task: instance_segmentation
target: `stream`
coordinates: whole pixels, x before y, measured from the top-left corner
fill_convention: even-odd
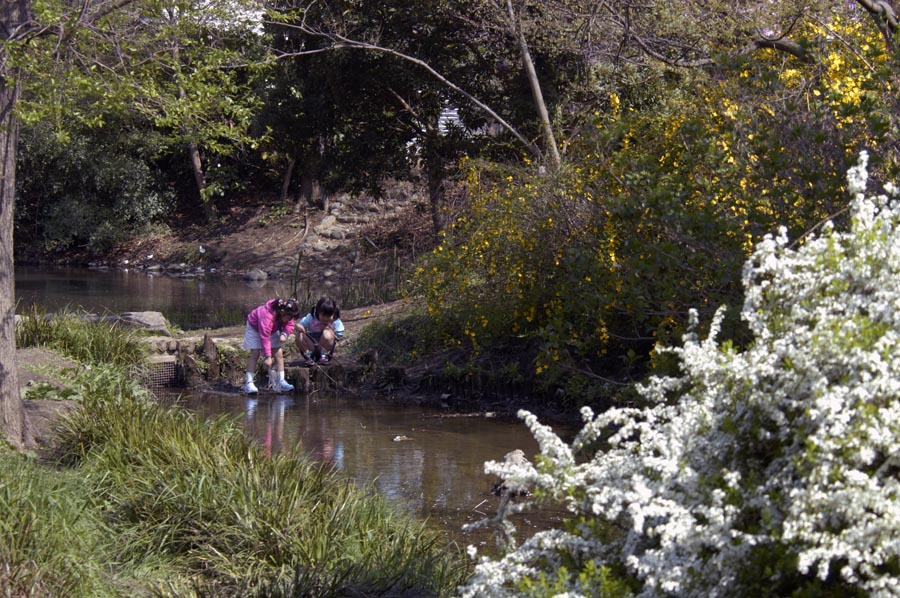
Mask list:
[[[530,457],[538,452],[537,444],[521,421],[478,415],[449,414],[430,408],[405,404],[375,396],[354,397],[312,394],[308,396],[261,394],[254,398],[223,393],[199,393],[182,397],[179,402],[188,409],[204,416],[229,415],[236,418],[269,454],[297,451],[315,460],[330,464],[360,485],[371,484],[387,501],[447,533],[448,537],[463,546],[473,544],[490,551],[495,546],[490,530],[462,531],[462,526],[495,514],[499,500],[491,491],[496,479],[484,473],[484,461],[502,460],[505,454],[520,447]],[[563,513],[556,511],[545,511],[536,515],[513,519],[523,536],[559,523]]]
[[[172,388],[180,405],[205,417],[227,415],[235,418],[270,454],[299,450],[315,460],[328,463],[363,486],[372,485],[388,502],[423,520],[463,546],[473,544],[489,551],[494,547],[492,534],[485,529],[464,533],[461,526],[494,514],[499,500],[490,492],[496,480],[484,474],[483,462],[502,459],[506,453],[519,448],[531,459],[539,449],[523,422],[481,415],[476,416],[448,413],[430,408],[400,404],[384,396],[311,395],[278,395],[262,393],[253,399],[237,393],[188,392]],[[180,278],[147,274],[141,271],[101,271],[73,268],[32,269],[16,268],[16,296],[20,314],[36,305],[50,312],[66,308],[101,313],[150,310],[162,312],[172,324],[185,330],[229,326],[244,320],[247,310],[274,296],[284,296],[288,283],[283,280],[254,285],[240,280]],[[559,523],[562,512],[544,511],[536,516],[519,516],[515,521],[522,537]],[[572,437],[573,430],[562,430],[562,437]]]

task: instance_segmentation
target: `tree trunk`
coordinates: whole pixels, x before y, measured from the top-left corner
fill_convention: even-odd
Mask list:
[[[291,158],[288,163],[283,177],[282,186],[280,197],[280,204],[287,204],[290,185],[293,177],[293,173],[296,163],[296,158]],[[295,213],[300,213],[300,207],[299,203],[295,203]]]
[[[321,157],[308,155],[302,158],[301,166],[299,192],[297,199],[297,209],[300,209],[301,202],[305,202],[306,205],[314,205],[327,212],[327,197],[319,183],[319,177]]]
[[[297,208],[299,209],[301,205],[312,205],[313,201],[315,185],[315,175],[307,168],[303,168],[300,175],[300,180],[297,198]]]
[[[433,230],[436,237],[443,230],[446,217],[443,210],[443,195],[445,187],[445,165],[446,161],[441,151],[442,144],[441,133],[436,127],[428,127],[424,135],[424,149],[423,153]]]
[[[433,231],[436,238],[443,229],[444,225],[443,208],[443,197],[444,181],[442,172],[435,173],[429,168],[428,175],[428,189]]]
[[[532,93],[533,99],[541,121],[541,131],[554,167],[558,169],[561,164],[561,156],[557,145],[540,85],[526,39],[514,10],[511,0],[507,0],[507,8],[510,20],[510,24],[517,39],[522,57],[523,63]]]
[[[190,138],[188,128],[182,125],[182,132],[190,139],[187,145],[188,157],[197,188],[205,220],[209,223],[215,221],[215,212],[214,205],[211,198],[206,197],[206,186],[199,146],[197,142]],[[180,47],[178,42],[174,42],[171,50],[174,64],[180,67],[181,63],[180,56]],[[177,93],[179,100],[184,101],[187,96],[184,87],[179,84],[177,89]]]
[[[192,141],[188,143],[188,152],[193,174],[196,182],[205,218],[207,222],[214,222],[216,214],[212,199],[206,197],[204,192],[206,188],[199,148],[195,142]]]
[[[19,392],[16,359],[15,301],[13,239],[15,191],[15,172],[18,137],[18,124],[13,111],[18,97],[18,87],[10,82],[14,79],[0,47],[0,122],[0,197],[0,433],[16,448],[24,447],[27,439],[23,406]],[[0,32],[16,31],[28,17],[28,0],[20,0],[13,2],[6,0],[0,8]],[[5,34],[2,41],[8,41]]]

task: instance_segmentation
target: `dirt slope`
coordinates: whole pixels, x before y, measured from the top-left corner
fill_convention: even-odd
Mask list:
[[[427,205],[422,195],[410,187],[400,186],[379,201],[369,197],[354,198],[344,195],[336,197],[325,210],[310,205],[295,213],[294,208],[271,201],[249,202],[227,208],[214,223],[203,225],[194,224],[178,229],[137,236],[115,248],[109,255],[93,260],[93,264],[114,267],[170,267],[180,264],[188,269],[201,268],[221,274],[240,276],[254,269],[261,269],[271,278],[290,278],[299,264],[303,274],[316,273],[323,277],[337,275],[365,278],[390,266],[392,261],[401,260],[409,264],[418,255],[432,247],[433,239]]]

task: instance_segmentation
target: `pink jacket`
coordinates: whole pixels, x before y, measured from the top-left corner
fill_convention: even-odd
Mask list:
[[[247,322],[257,331],[261,339],[261,344],[265,357],[271,357],[271,334],[278,332],[282,332],[287,335],[292,334],[294,327],[294,321],[292,320],[282,326],[279,316],[275,313],[274,304],[277,299],[272,299],[263,305],[259,306],[250,313],[247,318]]]

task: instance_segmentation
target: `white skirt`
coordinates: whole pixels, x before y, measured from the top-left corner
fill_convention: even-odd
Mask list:
[[[257,330],[248,323],[245,328],[245,334],[243,342],[243,348],[253,350],[262,350],[262,345],[261,338]],[[270,336],[271,348],[274,350],[282,347],[283,344],[279,337],[279,332],[277,331]]]

